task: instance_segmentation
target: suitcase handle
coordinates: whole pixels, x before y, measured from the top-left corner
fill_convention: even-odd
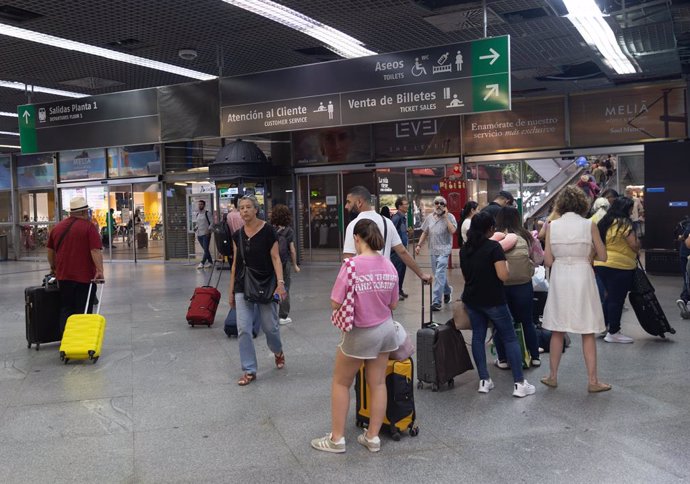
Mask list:
[[[87,314],[89,304],[90,300],[92,286],[96,286],[96,294],[98,290],[97,288],[99,284],[101,287],[100,296],[98,296],[98,305],[95,314],[100,314],[100,308],[102,300],[105,283],[105,280],[101,279],[94,279],[89,286],[89,290],[85,307],[84,314]]]
[[[432,295],[432,284],[426,282],[422,279],[422,293],[421,316],[421,327],[424,328],[425,326],[425,303],[424,286],[428,284],[429,288],[429,323],[433,322],[433,312],[431,307]]]
[[[214,260],[212,264],[212,270],[209,276],[207,283],[205,287],[211,287],[211,283],[214,272],[216,269],[216,260]],[[221,277],[222,277],[222,271],[219,267],[218,272],[218,278],[215,287],[217,289],[219,285]]]

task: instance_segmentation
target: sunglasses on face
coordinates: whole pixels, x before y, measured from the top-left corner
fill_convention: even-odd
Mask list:
[[[441,206],[446,206],[446,203],[442,202],[437,202],[439,201],[433,203],[436,205]]]

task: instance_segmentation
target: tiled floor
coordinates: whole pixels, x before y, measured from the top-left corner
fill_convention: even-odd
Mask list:
[[[527,378],[538,386],[535,397],[512,399],[510,373],[490,367],[497,388],[486,396],[476,392],[477,378],[474,371],[458,376],[454,389],[433,393],[428,389],[415,391],[420,435],[397,442],[384,438],[382,452],[374,456],[357,444],[353,417],[347,430],[348,450],[344,455],[322,454],[310,449],[309,440],[328,432],[330,415],[329,390],[333,356],[339,335],[329,322],[328,298],[337,267],[307,267],[294,277],[292,324],[281,327],[287,359],[286,370],[278,371],[262,336],[256,340],[260,366],[257,382],[243,389],[234,383],[241,374],[236,340],[226,338],[221,325],[227,310],[227,272],[221,282],[223,299],[214,328],[190,328],[183,319],[193,287],[202,283],[203,273],[187,265],[108,264],[103,309],[108,325],[103,354],[97,364],[61,364],[56,345],[44,345],[38,353],[25,347],[23,287],[37,284],[45,272],[45,263],[1,262],[0,271],[0,483],[51,482],[171,483],[176,482],[527,482],[532,483],[689,482],[690,428],[688,362],[690,358],[690,321],[680,320],[674,303],[679,289],[676,278],[652,278],[676,334],[665,341],[644,334],[630,309],[624,313],[623,330],[637,340],[631,345],[611,345],[598,340],[600,378],[615,385],[612,392],[595,395],[586,393],[586,376],[578,337],[564,356],[558,390],[549,389],[538,383],[549,367],[527,370]],[[400,304],[395,317],[413,332],[420,322],[420,287],[414,275],[408,275],[405,290],[414,296]],[[461,284],[457,268],[450,275],[459,296]],[[442,321],[451,316],[446,309],[434,318]]]

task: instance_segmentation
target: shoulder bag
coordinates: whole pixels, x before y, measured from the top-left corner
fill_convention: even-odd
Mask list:
[[[334,326],[344,332],[348,332],[352,330],[354,323],[354,295],[355,291],[354,287],[356,278],[355,264],[353,258],[345,258],[344,263],[346,268],[347,278],[347,289],[344,301],[338,309],[334,310],[331,316],[331,321]]]
[[[244,282],[243,293],[245,301],[261,304],[267,304],[272,302],[277,286],[277,280],[273,271],[267,274],[263,274],[255,269],[248,266],[244,251],[244,237],[247,235],[243,228],[239,235],[240,242],[239,247],[243,262],[243,278]]]

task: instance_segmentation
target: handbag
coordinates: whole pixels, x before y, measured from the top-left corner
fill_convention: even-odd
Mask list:
[[[344,301],[343,302],[340,307],[332,312],[331,319],[332,324],[343,332],[348,332],[352,330],[354,323],[354,295],[355,291],[354,287],[356,278],[355,264],[353,258],[345,258],[344,263],[346,268],[347,280],[347,289]]]
[[[389,354],[389,359],[394,360],[401,361],[405,360],[413,355],[415,348],[408,333],[402,325],[398,321],[393,321],[396,332],[396,341],[398,345],[398,348]]]
[[[277,281],[274,272],[264,274],[252,268],[247,265],[244,250],[244,242],[242,238],[242,234],[240,234],[240,242],[239,246],[243,262],[243,276],[244,284],[243,293],[245,301],[261,304],[267,304],[273,301],[274,295],[277,288]]]
[[[545,267],[540,265],[536,267],[534,273],[532,277],[532,282],[534,292],[548,292],[549,288],[549,282],[546,277],[546,271]]]
[[[471,323],[464,304],[462,301],[456,301],[453,306],[453,319],[456,330],[471,330]]]

